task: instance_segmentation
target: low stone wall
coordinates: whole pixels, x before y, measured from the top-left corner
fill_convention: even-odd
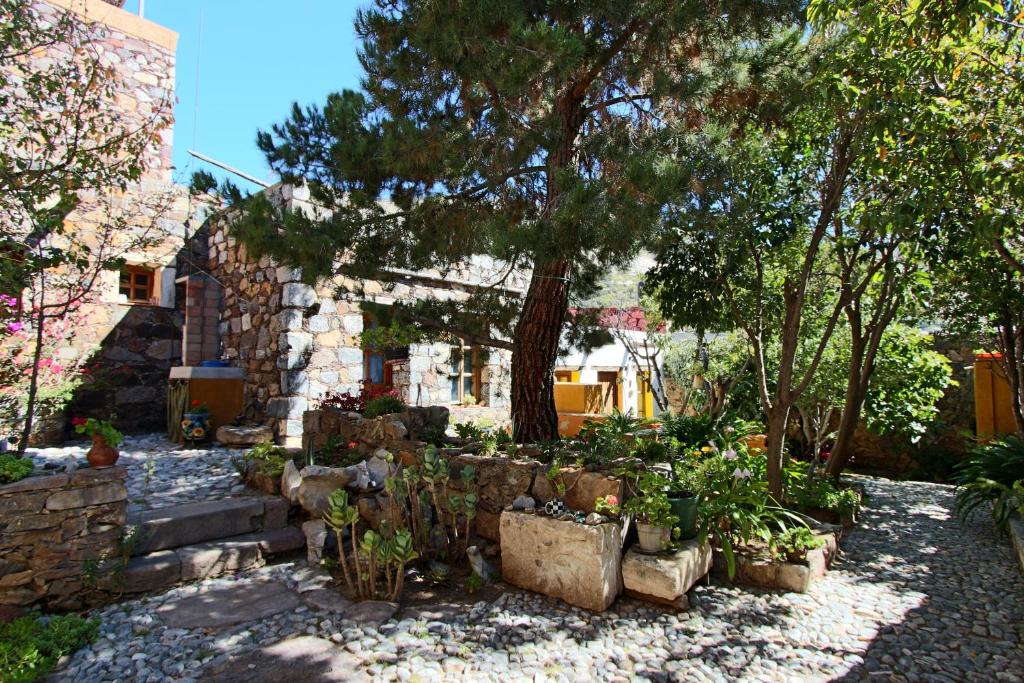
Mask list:
[[[127,490],[124,481],[127,472],[121,466],[103,469],[82,469],[70,474],[63,473],[29,477],[20,481],[0,486],[0,605],[25,606],[39,604],[49,609],[66,610],[81,608],[89,602],[85,562],[115,555],[122,528],[126,524]]]

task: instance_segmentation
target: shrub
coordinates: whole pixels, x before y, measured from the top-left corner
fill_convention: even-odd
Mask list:
[[[0,484],[12,483],[30,476],[34,469],[34,464],[29,458],[21,458],[14,455],[5,453],[0,455]]]
[[[784,473],[786,485],[786,504],[800,508],[819,508],[833,511],[843,516],[853,515],[859,507],[860,498],[857,492],[852,489],[838,487],[832,479],[822,474],[815,476],[807,476],[808,464],[801,462],[793,462]]]
[[[690,448],[703,446],[714,439],[716,435],[715,426],[709,416],[705,414],[695,416],[689,415],[682,415],[671,417],[663,422],[663,433],[677,442],[679,448]]]
[[[279,477],[283,473],[285,464],[289,458],[287,451],[283,447],[277,446],[268,440],[255,446],[244,454],[243,459],[246,463],[254,463],[258,472],[273,477]]]
[[[363,413],[363,417],[368,418],[375,418],[384,415],[402,412],[406,409],[406,405],[396,396],[386,395],[382,395],[367,402]]]
[[[815,535],[810,528],[797,526],[789,528],[773,536],[769,544],[771,554],[776,557],[784,556],[791,562],[805,561],[808,551],[822,547],[824,543],[823,539]]]
[[[60,657],[74,652],[95,640],[98,634],[99,624],[98,620],[88,620],[76,615],[55,616],[44,618],[38,615],[25,615],[5,624],[0,624],[0,681],[7,683],[28,683],[44,678]]]
[[[1005,533],[1010,515],[1021,502],[1014,490],[1015,484],[1024,479],[1024,441],[1014,435],[1002,440],[986,444],[977,448],[969,459],[957,466],[953,477],[957,484],[956,511],[960,519],[966,519],[977,509],[988,503],[992,504],[993,521],[998,532]]]

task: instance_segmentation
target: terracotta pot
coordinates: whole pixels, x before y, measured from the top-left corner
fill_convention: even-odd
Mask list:
[[[86,455],[89,464],[94,468],[103,468],[113,466],[117,461],[119,457],[119,451],[107,444],[103,436],[96,434],[92,436],[92,446]]]

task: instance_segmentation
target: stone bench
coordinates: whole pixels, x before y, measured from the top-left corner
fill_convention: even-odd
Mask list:
[[[644,600],[683,609],[689,606],[687,592],[702,578],[707,575],[712,566],[712,553],[709,544],[694,539],[680,543],[679,549],[673,553],[653,555],[640,553],[633,549],[627,552],[622,562],[621,570],[626,595]]]

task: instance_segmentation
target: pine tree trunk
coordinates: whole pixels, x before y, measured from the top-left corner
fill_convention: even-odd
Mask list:
[[[568,294],[567,276],[569,267],[567,262],[557,262],[536,268],[515,331],[511,370],[511,410],[515,439],[522,443],[555,440],[558,435],[558,419],[553,396],[554,372],[561,332],[567,310]]]

